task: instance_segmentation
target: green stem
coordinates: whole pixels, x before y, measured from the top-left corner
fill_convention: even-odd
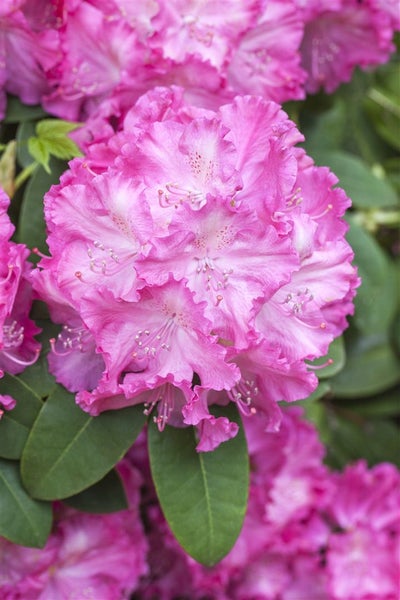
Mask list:
[[[21,171],[15,179],[15,191],[19,189],[27,179],[31,176],[38,166],[38,162],[35,161],[30,164]]]

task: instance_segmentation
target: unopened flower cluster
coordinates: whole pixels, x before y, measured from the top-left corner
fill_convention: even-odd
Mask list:
[[[128,510],[108,515],[94,515],[81,513],[60,503],[55,504],[56,521],[51,535],[44,549],[23,548],[0,538],[0,594],[6,600],[99,599],[122,600],[130,595],[141,600],[294,600],[397,600],[400,569],[399,553],[400,533],[399,470],[387,462],[368,468],[364,460],[348,465],[343,473],[332,472],[323,463],[324,450],[312,425],[303,420],[299,408],[285,410],[280,432],[267,434],[263,417],[245,421],[252,469],[248,511],[242,531],[233,549],[218,565],[209,569],[199,565],[181,549],[169,530],[159,507],[149,473],[143,435],[118,467],[130,502]]]

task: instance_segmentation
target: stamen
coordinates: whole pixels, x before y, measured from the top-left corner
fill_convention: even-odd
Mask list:
[[[228,397],[237,404],[238,407],[244,416],[253,416],[258,410],[251,404],[259,391],[254,380],[244,379],[242,378],[232,389],[227,392]]]
[[[172,332],[176,324],[174,318],[177,315],[173,314],[170,318],[169,317],[158,330],[152,331],[148,329],[144,330],[138,330],[134,338],[137,348],[132,354],[132,358],[154,357],[162,350],[170,351],[171,347],[169,342],[172,336]]]
[[[91,175],[96,176],[97,176],[97,173],[91,169],[87,162],[83,162],[85,163],[82,163],[82,167],[88,171]]]
[[[35,363],[40,353],[40,345],[34,351],[33,358],[29,359],[24,358],[17,352],[20,352],[20,348],[24,340],[24,327],[14,320],[9,324],[3,326],[3,341],[0,347],[0,354],[12,362],[12,363],[26,367]],[[2,370],[0,377],[1,377],[5,374]]]
[[[48,258],[48,256],[47,256],[40,251],[37,247],[35,247],[31,249],[32,253],[42,258]]]
[[[286,203],[289,210],[291,210],[298,206],[303,202],[303,198],[301,194],[302,191],[300,186],[294,192],[292,196],[288,199]]]
[[[11,277],[15,267],[15,265],[9,264],[8,266],[7,264],[8,272],[6,278],[1,281],[1,285],[5,285],[6,283],[10,281]]]
[[[233,274],[233,269],[220,271],[212,258],[207,256],[203,258],[194,258],[197,262],[196,273],[204,275],[205,283],[205,289],[208,291],[218,292],[226,289],[229,282],[229,276]],[[221,296],[217,295],[217,299]],[[221,298],[218,303],[223,299]]]
[[[283,303],[284,304],[288,305],[290,312],[294,319],[304,326],[310,329],[325,329],[327,325],[324,321],[316,325],[312,325],[306,322],[301,318],[305,313],[308,308],[309,303],[315,299],[307,287],[303,291],[300,290],[295,293],[288,293]]]
[[[329,358],[326,362],[320,365],[307,365],[308,369],[313,370],[319,370],[331,365],[334,363],[333,359]]]
[[[151,391],[149,400],[144,405],[144,415],[149,416],[153,410],[156,404],[158,404],[158,415],[153,417],[153,422],[156,423],[159,430],[161,433],[163,431],[167,423],[174,408],[175,403],[173,386],[167,383],[156,389]]]
[[[24,338],[24,327],[20,325],[15,320],[9,325],[3,325],[3,346],[7,348],[16,347],[20,346]]]
[[[166,190],[158,189],[159,203],[161,207],[165,208],[173,206],[176,208],[186,202],[198,208],[204,203],[204,194],[201,192],[182,187],[177,183],[170,182],[165,185]]]
[[[49,340],[52,352],[58,356],[66,356],[74,352],[85,352],[85,344],[90,335],[87,330],[82,327],[78,327],[72,328],[67,325],[64,325],[61,332],[58,334],[57,338],[52,338]]]
[[[31,360],[26,360],[19,358],[13,354],[3,349],[0,349],[0,353],[5,357],[15,364],[27,367],[34,364],[38,358],[38,357],[40,353],[40,347],[37,347],[34,351],[34,355]]]
[[[315,220],[317,220],[323,217],[324,216],[333,209],[333,205],[329,203],[324,211],[317,215],[313,215],[312,218]]]
[[[94,240],[92,246],[87,248],[87,254],[89,258],[89,267],[92,272],[108,276],[114,274],[118,269],[120,260],[118,255],[114,252],[113,248],[104,246],[102,242]],[[75,276],[79,273],[78,271]]]

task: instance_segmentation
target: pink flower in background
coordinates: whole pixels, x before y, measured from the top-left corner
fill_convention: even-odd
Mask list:
[[[229,55],[243,34],[253,25],[259,10],[259,0],[252,0],[248,2],[241,0],[219,0],[212,2],[204,2],[197,0],[169,0],[160,2],[160,10],[154,20],[157,34],[150,39],[150,45],[160,49],[165,57],[180,63],[184,63],[188,55],[199,55],[204,62],[209,62],[220,70],[229,59]]]
[[[400,474],[394,465],[383,463],[368,469],[364,460],[352,465],[348,465],[343,472],[333,477],[336,487],[329,513],[339,529],[331,533],[327,555],[327,568],[329,588],[335,600],[376,598],[395,600],[399,591],[400,573]]]
[[[53,271],[49,269],[40,271],[36,270],[31,275],[32,285],[39,298],[46,302],[53,322],[63,325],[56,338],[50,340],[52,351],[48,355],[49,367],[56,380],[71,391],[90,390],[96,387],[105,367],[103,358],[95,352],[96,347],[94,339],[74,309],[66,296],[62,294],[62,289],[56,286]]]
[[[50,88],[47,78],[47,73],[54,65],[58,58],[59,44],[58,35],[55,30],[34,31],[24,15],[20,10],[16,10],[17,6],[7,8],[2,6],[0,16],[0,117],[4,117],[5,105],[5,92],[17,95],[25,104],[36,104],[40,103],[44,94],[49,92]]]
[[[341,2],[339,6],[333,7],[329,5],[325,7],[318,3],[313,12],[309,11],[305,16],[306,23],[301,47],[302,65],[307,72],[306,91],[313,94],[322,88],[328,93],[332,93],[340,83],[349,81],[356,66],[364,68],[386,62],[390,53],[395,49],[392,43],[393,25],[389,13],[386,8],[382,9],[378,6],[378,2],[371,0],[360,2],[356,0],[347,0]]]
[[[70,120],[79,120],[95,110],[100,101],[108,96],[120,83],[123,78],[129,80],[133,72],[143,63],[135,32],[122,20],[107,20],[101,11],[85,1],[71,7],[59,32],[61,57],[59,62],[49,76],[49,81],[54,90],[43,97],[43,106],[51,113]]]
[[[196,399],[197,390],[182,408],[185,422],[197,425],[201,439],[198,449],[210,449],[231,436],[235,428],[209,415],[208,403],[234,401],[249,415],[259,411],[270,416],[270,429],[276,429],[280,419],[276,402],[307,397],[318,381],[303,361],[325,355],[332,340],[344,330],[358,278],[351,264],[353,253],[343,238],[346,228],[341,217],[349,202],[341,190],[331,189],[336,180],[326,169],[315,167],[295,145],[302,137],[278,105],[255,97],[239,97],[216,112],[187,105],[179,88],[158,88],[139,101],[126,116],[123,130],[89,149],[87,158],[73,160],[71,168],[44,198],[51,259],[43,259],[39,268],[50,271],[52,296],[65,296],[93,350],[104,361],[105,369],[97,383],[84,389],[70,381],[69,390],[79,390],[78,403],[93,415],[106,409],[117,408],[141,402],[141,395],[166,383],[189,389],[195,376],[200,378],[201,400]],[[56,374],[56,360],[50,360]],[[250,381],[253,391],[246,393]]]
[[[0,189],[0,377],[6,372],[14,374],[20,373],[28,366],[37,360],[40,350],[40,345],[34,337],[41,331],[29,317],[33,299],[32,288],[29,280],[31,265],[27,261],[29,251],[25,245],[9,241],[14,229],[7,215],[9,200],[4,191]]]
[[[304,23],[292,0],[267,0],[262,3],[263,7],[259,14],[257,22],[248,30],[233,53],[232,58],[227,68],[228,82],[234,93],[245,93],[261,95],[267,99],[282,102],[292,99],[302,99],[304,95],[304,89],[303,85],[306,75],[300,65],[300,56],[299,49],[303,34]]]
[[[147,544],[138,512],[140,475],[131,465],[122,462],[118,467],[126,489],[129,506],[127,510],[116,513],[100,515],[82,513],[59,504],[55,505],[56,520],[54,528],[44,549],[24,548],[0,538],[0,554],[2,558],[0,566],[0,589],[1,597],[7,600],[17,600],[21,598],[32,600],[51,600],[68,598],[120,600],[128,597],[137,588],[139,578],[147,572],[146,556]]]
[[[133,445],[129,457],[144,473],[147,494],[145,503],[149,543],[148,572],[141,582],[138,593],[143,600],[174,600],[178,597],[196,600],[210,599],[227,600],[357,600],[396,600],[399,580],[399,495],[400,473],[392,464],[381,464],[368,469],[363,460],[348,466],[343,474],[331,471],[323,462],[325,450],[312,424],[304,420],[302,409],[290,408],[283,411],[280,432],[265,433],[266,418],[260,416],[244,421],[249,449],[251,472],[248,509],[242,530],[232,550],[215,567],[207,568],[198,564],[185,553],[173,537],[153,497],[154,493],[147,464],[147,457],[143,457],[143,438]],[[159,545],[160,536],[163,540],[162,551]]]
[[[304,98],[306,92],[314,93],[322,86],[329,94],[341,83],[348,80],[356,66],[366,67],[384,62],[394,49],[391,39],[394,31],[400,28],[399,12],[395,0],[342,1],[324,2],[297,0],[255,0],[247,3],[240,0],[219,0],[214,3],[152,0],[144,3],[131,3],[126,0],[14,0],[8,0],[0,9],[0,53],[5,61],[0,73],[1,88],[20,97],[26,104],[41,103],[50,113],[65,119],[88,121],[84,129],[99,135],[99,128],[106,130],[122,119],[134,102],[143,94],[157,86],[179,85],[185,89],[187,101],[195,105],[216,109],[239,93],[261,94],[264,98],[281,102]]]

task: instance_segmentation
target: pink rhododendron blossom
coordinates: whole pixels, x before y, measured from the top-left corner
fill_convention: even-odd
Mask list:
[[[291,408],[283,411],[280,432],[265,433],[266,419],[259,415],[244,421],[249,449],[251,471],[248,509],[241,533],[229,554],[213,567],[207,568],[197,563],[184,552],[172,535],[158,505],[153,500],[154,491],[151,481],[146,479],[147,499],[145,506],[149,540],[148,573],[143,579],[138,591],[140,598],[174,600],[178,597],[197,600],[206,598],[222,600],[368,600],[395,600],[398,594],[399,556],[398,552],[400,537],[398,512],[400,508],[399,495],[400,473],[393,465],[381,464],[368,469],[363,461],[348,466],[343,474],[332,472],[323,463],[324,449],[312,424],[303,419],[301,409]],[[150,477],[147,458],[143,456],[143,438],[132,446],[129,457],[139,467],[146,478]],[[159,544],[160,535],[163,540],[163,550]]]
[[[321,87],[328,93],[333,92],[340,83],[349,81],[356,65],[364,68],[386,62],[390,53],[395,49],[392,43],[393,25],[389,12],[380,9],[377,2],[372,0],[361,2],[354,0],[341,1],[339,6],[323,6],[318,3],[313,12],[308,10],[305,15],[306,21],[303,40],[301,45],[302,65],[307,72],[306,91],[315,94]]]
[[[157,45],[162,49],[164,56],[178,62],[184,62],[188,54],[199,55],[203,61],[207,61],[220,68],[225,64],[231,50],[246,30],[250,28],[257,14],[259,4],[258,0],[247,2],[240,0],[218,0],[212,3],[195,0],[172,0],[160,2],[161,8],[155,20],[158,32],[156,36],[150,40],[151,45]]]
[[[239,97],[216,112],[186,104],[181,88],[157,88],[143,98],[127,113],[121,131],[88,147],[87,156],[73,161],[59,183],[45,195],[45,210],[52,258],[41,260],[40,269],[51,272],[43,281],[54,301],[63,297],[75,317],[54,313],[53,319],[68,326],[52,349],[60,354],[60,344],[85,347],[99,368],[89,387],[73,387],[67,373],[73,366],[72,355],[60,369],[52,357],[52,371],[74,391],[78,390],[77,402],[91,414],[142,402],[142,397],[167,383],[168,397],[181,399],[159,405],[159,425],[164,427],[172,404],[180,407],[183,417],[175,423],[196,424],[200,435],[199,449],[210,449],[236,433],[235,425],[213,417],[208,410],[210,403],[236,402],[246,416],[261,412],[270,418],[266,429],[277,430],[280,419],[277,401],[306,398],[317,386],[317,378],[304,361],[325,355],[331,341],[343,331],[358,281],[352,261],[352,251],[343,238],[346,228],[341,216],[350,202],[341,190],[332,187],[337,179],[325,168],[316,167],[296,145],[303,138],[279,106],[256,97]],[[192,395],[188,392],[195,377],[201,380]],[[101,360],[106,367],[99,377]]]
[[[17,374],[36,361],[39,355],[40,347],[34,336],[41,332],[29,317],[33,296],[29,277],[31,266],[27,261],[29,251],[24,245],[8,241],[14,230],[7,215],[9,200],[4,191],[0,189],[0,377],[6,372]]]
[[[121,121],[132,105],[140,96],[158,86],[179,85],[185,89],[186,100],[192,104],[216,110],[239,93],[261,94],[264,98],[280,102],[303,98],[306,91],[315,92],[321,87],[330,93],[343,81],[348,81],[356,66],[366,67],[384,62],[394,47],[392,43],[393,31],[400,28],[399,11],[395,0],[344,1],[264,0],[220,0],[216,2],[152,0],[135,4],[126,0],[8,0],[0,7],[0,54],[4,59],[0,74],[0,86],[3,93],[1,110],[5,108],[4,90],[17,95],[27,104],[41,103],[47,111],[64,119],[87,121],[78,138],[85,147],[84,135],[98,137]]]
[[[4,117],[4,91],[19,96],[25,104],[35,104],[40,103],[44,94],[50,91],[50,87],[47,77],[47,72],[53,67],[57,60],[59,46],[58,35],[55,30],[34,31],[21,11],[11,9],[0,15],[0,91],[2,95],[0,99],[0,116]]]
[[[331,594],[337,600],[378,598],[395,600],[399,590],[400,574],[400,495],[400,474],[394,465],[384,463],[375,466],[369,470],[364,460],[352,465],[348,465],[342,474],[335,475],[336,489],[330,507],[330,514],[338,527],[338,531],[331,534],[327,556],[327,570]]]
[[[52,373],[56,377],[57,381],[73,392],[77,392],[81,390],[90,390],[96,387],[100,379],[105,366],[102,356],[96,353],[96,345],[93,337],[60,288],[55,284],[54,271],[48,270],[34,271],[31,276],[33,286],[39,298],[46,302],[53,322],[61,324],[62,329],[55,339],[51,340],[52,351],[48,355],[49,367]]]
[[[139,578],[147,572],[146,559],[147,544],[139,516],[138,506],[139,496],[138,490],[141,482],[139,474],[132,466],[123,463],[119,466],[120,474],[125,484],[129,508],[121,512],[102,515],[94,515],[59,506],[55,507],[56,519],[53,531],[43,549],[24,548],[0,538],[0,596],[9,600],[27,599],[32,600],[49,600],[73,598],[106,598],[112,600],[120,600],[128,597],[137,588]]]
[[[142,60],[135,32],[122,20],[107,20],[101,11],[86,2],[81,2],[71,8],[60,31],[60,47],[63,53],[62,57],[49,76],[49,82],[56,89],[43,97],[43,105],[49,112],[71,120],[78,120],[95,108],[99,102],[110,94],[123,78],[129,79]]]
[[[244,93],[259,94],[266,98],[280,103],[290,99],[300,99],[304,97],[303,83],[307,75],[300,66],[300,56],[299,49],[303,34],[304,23],[292,0],[270,0],[263,3],[263,9],[259,15],[256,25],[250,28],[241,41],[233,55],[228,67],[228,83],[236,93]]]

